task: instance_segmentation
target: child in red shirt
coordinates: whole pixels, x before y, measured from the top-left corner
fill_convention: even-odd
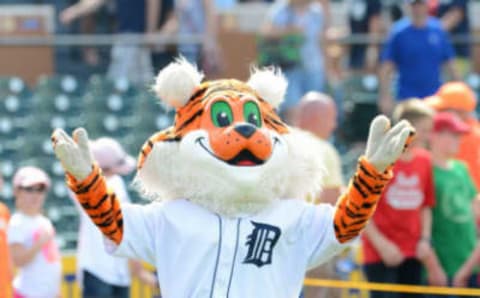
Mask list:
[[[432,164],[429,152],[424,149],[432,124],[433,111],[420,100],[412,99],[399,104],[395,109],[393,117],[394,123],[406,118],[417,130],[417,138],[407,151],[400,158],[393,167],[394,177],[386,187],[379,202],[373,219],[369,224],[362,237],[363,250],[366,275],[369,281],[374,282],[406,284],[421,284],[422,260],[430,254],[431,216],[431,208],[434,204],[434,189],[432,173]],[[383,292],[372,292],[370,298],[391,298],[398,294]],[[400,297],[421,297],[421,295],[403,294]]]

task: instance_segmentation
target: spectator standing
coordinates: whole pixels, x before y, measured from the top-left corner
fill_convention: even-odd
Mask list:
[[[328,141],[332,135],[336,127],[336,105],[332,98],[324,94],[312,91],[304,95],[300,101],[298,114],[296,125],[300,128],[310,132],[317,137],[322,153],[324,160],[325,169],[329,174],[325,178],[322,184],[322,191],[319,198],[312,198],[314,203],[327,203],[335,205],[337,200],[340,196],[342,189],[344,185],[342,175],[340,158],[338,152]],[[330,261],[308,272],[307,277],[314,278],[339,279],[336,273],[336,267],[337,257]],[[304,298],[341,298],[341,289],[316,287],[307,287],[304,290]]]
[[[395,70],[398,74],[396,100],[402,100],[413,97],[423,98],[434,94],[441,85],[441,74],[442,66],[445,66],[453,79],[458,79],[458,75],[453,62],[454,56],[454,51],[447,34],[438,19],[429,16],[426,0],[408,0],[410,15],[394,23],[382,54],[382,62],[379,73],[380,91],[379,107],[382,113],[391,114],[395,102],[391,94],[391,76]]]
[[[426,99],[426,102],[432,107],[438,111],[447,111],[456,114],[461,120],[469,125],[470,130],[461,136],[460,147],[456,157],[460,160],[464,161],[467,165],[477,188],[480,189],[480,127],[478,122],[474,115],[477,102],[476,94],[464,82],[450,82],[444,84],[435,95]]]
[[[107,253],[103,248],[104,237],[74,198],[72,193],[72,198],[79,209],[81,209],[79,238],[77,250],[77,262],[78,274],[84,298],[125,298],[130,296],[131,274],[137,277],[144,283],[152,287],[157,287],[156,278],[154,274],[143,268],[140,262],[113,256]],[[119,143],[113,139],[104,137],[96,140],[91,143],[91,149],[94,157],[106,178],[108,186],[114,190],[121,203],[126,203],[130,201],[124,181],[120,175],[126,175],[132,172],[135,168],[135,160],[132,156],[127,155]]]
[[[42,215],[42,210],[50,184],[50,179],[44,171],[35,167],[23,167],[18,169],[13,178],[13,182],[16,210],[9,223],[8,230],[8,243],[13,262],[19,271],[13,282],[14,298],[45,297],[60,297],[61,273],[61,259],[58,247],[54,239],[55,235],[55,230],[49,219]]]
[[[154,31],[161,34],[170,35],[174,34],[177,26],[176,22],[174,4],[175,0],[161,0],[159,4],[159,16],[158,21],[154,24],[156,29],[157,27],[158,29]],[[177,55],[176,50],[177,52],[176,45],[157,45],[152,48],[152,61],[155,74],[159,70],[163,68],[169,63],[174,60]]]
[[[430,144],[434,166],[433,170],[436,200],[436,204],[432,211],[432,242],[434,250],[451,286],[454,280],[459,280],[457,275],[465,275],[463,268],[468,267],[471,259],[475,257],[475,248],[477,243],[475,218],[472,206],[477,196],[477,190],[472,180],[467,167],[464,163],[453,158],[458,152],[461,135],[469,131],[468,125],[460,120],[456,115],[448,112],[443,112],[435,114],[433,130],[430,140]],[[476,287],[478,268],[472,269],[469,275],[460,278],[467,281],[469,287]]]
[[[128,35],[119,38],[119,41],[112,46],[111,52],[110,63],[107,75],[112,78],[124,77],[129,79],[132,83],[142,86],[151,82],[153,75],[150,47],[142,45],[129,44]],[[117,33],[122,34],[130,34],[151,33],[156,30],[160,9],[160,0],[115,0],[116,6],[117,28]],[[61,22],[68,25],[79,18],[94,12],[110,0],[80,0],[80,1],[61,12],[60,17]]]
[[[353,34],[362,34],[367,35],[371,38],[379,36],[383,28],[381,15],[382,5],[380,0],[349,0],[347,3],[348,7],[350,32]],[[373,71],[376,67],[378,59],[378,46],[375,44],[370,44],[353,44],[350,46],[349,61],[349,65],[350,69],[363,71],[364,70]]]
[[[430,155],[425,149],[421,148],[428,138],[432,124],[433,111],[423,102],[417,99],[412,99],[399,104],[394,111],[394,123],[404,119],[408,120],[418,132],[417,138],[403,154],[393,167],[394,177],[383,192],[372,221],[368,225],[362,238],[365,267],[364,268],[368,281],[374,282],[418,285],[422,283],[422,262],[431,252],[430,242],[431,238],[431,209],[434,205],[435,199],[432,172],[432,163]],[[419,297],[423,295],[403,294],[399,297],[398,294],[383,292],[371,292],[370,298]]]
[[[299,105],[299,112],[296,121],[296,126],[312,133],[318,140],[324,149],[323,154],[325,158],[324,164],[329,173],[322,185],[322,194],[313,203],[326,202],[335,205],[338,198],[344,185],[343,181],[339,154],[333,145],[329,142],[337,125],[336,119],[337,111],[335,103],[333,99],[327,95],[319,92],[312,91],[305,94],[302,98]]]
[[[201,67],[207,74],[215,74],[220,68],[220,51],[218,46],[217,33],[217,17],[215,11],[215,6],[212,0],[175,0],[175,13],[177,17],[178,34],[183,35],[196,34],[204,36],[201,44],[196,44],[180,43],[178,46],[179,53],[192,63],[203,66]]]
[[[288,0],[290,1],[277,0],[270,10],[265,23],[262,29],[262,34],[266,39],[277,40],[297,40],[298,42],[292,43],[288,51],[297,58],[288,65],[282,65],[284,73],[289,83],[288,86],[285,100],[280,108],[285,120],[290,123],[294,122],[296,107],[302,96],[309,91],[323,91],[325,83],[325,67],[324,50],[325,26],[327,17],[321,3],[310,0]]]

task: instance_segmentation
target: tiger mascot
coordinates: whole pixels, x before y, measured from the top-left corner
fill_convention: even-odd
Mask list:
[[[386,116],[379,116],[372,121],[365,155],[359,159],[358,168],[346,192],[335,207],[326,204],[312,205],[303,200],[306,194],[318,192],[322,179],[322,155],[311,136],[286,125],[275,112],[285,94],[287,83],[280,71],[273,69],[254,69],[248,81],[228,80],[202,81],[203,75],[192,65],[180,58],[161,70],[154,85],[157,96],[177,109],[173,126],[150,137],[142,147],[138,160],[138,170],[134,183],[142,193],[154,200],[146,205],[125,204],[121,206],[114,193],[107,188],[104,177],[90,152],[87,132],[81,128],[74,131],[72,138],[59,128],[52,135],[54,151],[65,169],[67,183],[90,217],[106,237],[106,249],[113,254],[146,261],[156,266],[163,297],[172,298],[199,297],[263,298],[298,297],[306,270],[322,263],[340,251],[361,232],[374,211],[382,190],[392,177],[390,168],[407,144],[414,129],[406,122],[400,122],[392,129]]]

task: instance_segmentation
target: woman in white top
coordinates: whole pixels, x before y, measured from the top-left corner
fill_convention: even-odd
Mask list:
[[[79,209],[81,214],[80,219],[80,227],[77,251],[78,276],[84,297],[93,298],[108,298],[112,297],[119,298],[129,297],[131,280],[131,274],[135,275],[144,283],[152,287],[156,287],[156,279],[154,274],[144,269],[139,261],[130,261],[125,258],[114,257],[106,252],[103,245],[103,236],[96,226],[92,222],[72,195],[73,200]],[[106,178],[109,187],[114,189],[121,203],[130,202],[124,181],[120,175],[127,175],[135,169],[135,160],[125,152],[119,143],[113,139],[104,137],[96,140],[92,142],[91,147],[92,152]]]
[[[50,184],[50,180],[47,174],[39,168],[31,167],[23,167],[18,170],[14,176],[13,181],[16,210],[9,223],[8,230],[8,238],[9,248],[14,264],[19,270],[14,280],[14,298],[60,297],[61,273],[61,260],[58,246],[54,240],[55,232],[53,225],[42,213],[43,206]]]

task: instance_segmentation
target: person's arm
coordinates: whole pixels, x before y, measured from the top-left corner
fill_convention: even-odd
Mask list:
[[[375,249],[379,254],[383,262],[387,266],[396,266],[402,263],[405,257],[397,245],[389,240],[389,239],[382,234],[373,221],[370,221],[365,229],[365,234],[372,244]]]
[[[448,280],[445,271],[444,271],[440,262],[434,250],[435,249],[430,249],[425,257],[421,261],[426,269],[428,277],[428,281],[430,285],[435,286],[447,286]]]
[[[379,74],[379,100],[378,104],[379,106],[379,110],[383,113],[387,115],[391,115],[394,107],[395,102],[392,96],[391,91],[391,85],[392,75],[395,70],[395,64],[391,61],[385,61],[380,65]]]
[[[449,10],[442,16],[441,21],[443,27],[446,31],[450,31],[458,25],[462,20],[465,16],[465,12],[463,8],[459,6],[454,6]]]
[[[215,8],[213,3],[212,0],[203,0],[204,10],[205,14],[206,28],[206,32],[205,32],[208,43],[209,42],[216,44],[217,40],[217,22],[217,16],[215,12]]]
[[[468,284],[468,280],[475,266],[477,266],[480,262],[480,246],[478,243],[475,249],[471,254],[467,260],[461,267],[457,272],[454,277],[453,284],[453,286],[458,287],[466,287]]]
[[[455,63],[453,59],[451,59],[446,62],[445,62],[444,66],[452,81],[457,81],[461,80],[461,77]]]
[[[160,0],[146,0],[146,8],[145,6],[146,12],[145,10],[146,16],[146,29],[147,33],[151,33],[156,31],[157,30],[160,13],[161,5],[162,5]]]
[[[320,4],[322,5],[324,29],[324,31],[328,30],[332,25],[331,11],[330,0],[320,0]]]
[[[417,258],[422,261],[428,254],[431,247],[430,243],[431,241],[431,226],[432,222],[431,207],[423,207],[421,210],[421,237],[417,246]]]
[[[157,31],[158,32],[162,34],[173,34],[177,32],[178,30],[178,19],[175,10],[170,11],[166,16],[166,20]]]
[[[368,22],[368,33],[370,39],[379,38],[383,30],[383,23],[380,14],[376,14],[371,16]],[[379,45],[373,42],[368,44],[366,55],[366,65],[367,69],[373,71],[376,67],[378,63],[379,57]]]
[[[280,38],[286,35],[295,34],[302,34],[301,28],[291,25],[280,26],[277,24],[278,20],[277,19],[279,13],[275,6],[269,11],[264,20],[259,30],[259,34],[265,38],[276,39]]]
[[[157,279],[154,273],[144,268],[141,262],[136,260],[129,260],[129,267],[131,275],[139,279],[143,284],[147,285],[152,288],[157,288],[158,286]]]
[[[10,254],[14,265],[18,267],[22,267],[30,263],[45,244],[49,242],[53,238],[53,234],[44,232],[36,242],[29,248],[27,248],[23,245],[19,243],[10,243],[9,248]]]
[[[103,5],[109,0],[82,0],[77,3],[67,8],[60,13],[60,21],[65,24],[69,24],[75,20],[81,17],[92,13],[99,9]]]

